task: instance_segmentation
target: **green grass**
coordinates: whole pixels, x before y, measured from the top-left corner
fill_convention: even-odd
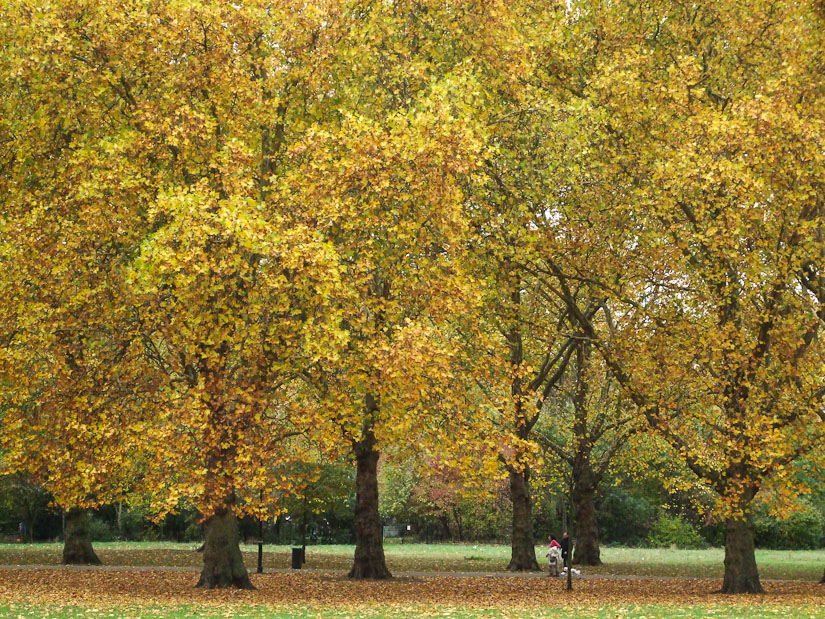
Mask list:
[[[123,606],[103,608],[75,606],[43,607],[26,604],[0,605],[0,616],[51,619],[95,618],[99,619],[142,618],[174,619],[200,617],[214,619],[225,617],[260,619],[296,617],[347,618],[363,617],[400,619],[418,616],[466,618],[490,618],[577,617],[599,619],[614,619],[618,617],[657,618],[702,618],[706,617],[738,619],[745,618],[825,617],[825,608],[816,605],[788,607],[782,606],[680,605],[610,605],[590,608],[577,607],[575,611],[562,607],[533,608],[525,610],[480,609],[470,610],[447,606],[431,606],[395,607],[378,605],[370,608],[318,608],[276,607],[265,605],[237,606],[218,608],[211,606],[173,605],[166,606],[150,605]]]
[[[582,568],[587,574],[706,578],[722,577],[724,550],[719,548],[698,550],[606,548],[602,549],[603,566]],[[385,549],[388,565],[394,572],[503,572],[510,557],[510,547],[503,545],[481,544],[412,544],[386,543]],[[148,542],[109,542],[95,544],[96,551],[106,565],[200,567],[202,558],[196,551],[198,543]],[[819,580],[825,567],[825,550],[801,551],[758,550],[756,557],[762,579],[803,580]],[[63,545],[57,543],[37,544],[0,544],[0,565],[59,564]],[[307,568],[344,571],[351,567],[355,547],[346,545],[321,545],[307,547]],[[264,550],[264,566],[266,570],[291,567],[291,551],[289,546],[265,545]],[[242,549],[248,568],[254,569],[257,562],[257,545],[243,545]],[[537,557],[543,566],[545,548],[537,546]]]
[[[701,578],[721,578],[723,574],[724,548],[715,548],[696,550],[660,549],[603,548],[601,554],[604,566],[585,568],[588,573],[601,574],[629,574],[643,576],[653,576]],[[812,551],[756,550],[756,558],[761,578],[766,579],[795,580],[817,580],[821,577],[825,563],[825,549]]]
[[[759,550],[757,554],[762,579],[794,579],[807,581],[808,585],[778,585],[774,586],[808,587],[809,594],[783,606],[784,596],[750,596],[727,598],[710,595],[702,600],[680,595],[685,585],[676,581],[640,581],[623,590],[643,592],[658,582],[662,596],[643,600],[656,603],[633,604],[633,597],[603,594],[582,598],[573,606],[565,605],[564,593],[547,598],[560,605],[522,608],[536,598],[522,592],[497,598],[493,608],[471,609],[455,607],[455,600],[444,604],[391,603],[379,592],[374,601],[352,606],[339,601],[320,607],[316,601],[307,606],[245,598],[211,599],[205,595],[203,604],[184,599],[166,601],[128,597],[117,600],[85,597],[61,606],[44,599],[39,604],[30,597],[0,597],[0,617],[14,617],[62,619],[88,618],[109,619],[119,618],[246,617],[255,619],[286,617],[385,617],[395,619],[424,616],[472,618],[578,617],[612,619],[627,617],[744,618],[825,617],[825,605],[817,604],[821,585],[815,585],[825,566],[825,551],[781,551]],[[587,574],[719,578],[722,573],[723,549],[694,550],[602,548],[603,566],[583,569]],[[503,572],[511,553],[508,546],[485,544],[409,544],[387,543],[385,549],[389,565],[393,571],[452,572]],[[187,565],[197,569],[202,559],[195,543],[147,542],[95,543],[96,550],[107,564],[148,566]],[[58,564],[62,545],[54,544],[0,544],[0,564]],[[309,546],[307,568],[344,571],[350,567],[354,550],[351,545]],[[265,546],[267,569],[288,567],[291,553],[289,546]],[[244,545],[247,565],[254,570],[257,546]],[[589,581],[598,589],[611,583],[627,587],[618,581]],[[523,583],[534,588],[544,582],[532,580]],[[539,560],[544,558],[544,548],[536,548]]]

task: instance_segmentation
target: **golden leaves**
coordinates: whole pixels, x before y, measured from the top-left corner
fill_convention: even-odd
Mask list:
[[[0,597],[8,603],[35,602],[41,605],[87,605],[106,608],[140,605],[193,605],[206,609],[254,605],[300,605],[305,608],[367,609],[379,604],[391,609],[415,608],[432,605],[469,609],[501,608],[523,611],[551,608],[567,612],[573,609],[661,604],[666,607],[687,606],[713,607],[719,603],[718,595],[711,592],[718,587],[718,581],[695,579],[647,580],[577,579],[572,592],[565,592],[565,580],[544,577],[519,577],[499,575],[483,577],[423,576],[399,578],[388,582],[353,581],[334,574],[278,573],[249,576],[257,590],[196,590],[191,587],[192,573],[155,570],[128,571],[23,569],[0,571]],[[789,608],[821,604],[821,590],[815,583],[774,582],[767,585],[768,592],[758,598],[759,606]],[[756,597],[725,600],[727,604],[745,611]]]
[[[298,434],[335,450],[344,434],[372,431],[386,444],[462,434],[448,446],[468,446],[455,461],[467,468],[504,442],[487,424],[490,410],[513,417],[505,454],[520,469],[537,450],[521,433],[541,386],[526,386],[554,345],[568,336],[594,340],[658,432],[673,437],[676,451],[724,488],[742,488],[822,438],[816,419],[823,373],[820,328],[822,242],[821,35],[798,14],[814,10],[806,4],[756,2],[748,13],[732,3],[698,7],[660,6],[644,17],[624,3],[536,8],[535,3],[461,2],[378,3],[365,13],[344,2],[262,2],[84,3],[60,2],[14,4],[2,22],[0,140],[3,144],[0,294],[7,310],[1,317],[4,438],[10,462],[48,477],[65,501],[89,502],[124,493],[128,476],[144,480],[165,511],[184,497],[206,504],[237,492],[240,509],[254,510],[254,493],[291,491],[286,466],[317,457]],[[597,311],[592,332],[582,334],[570,306],[581,302]],[[367,396],[381,403],[366,412]]]

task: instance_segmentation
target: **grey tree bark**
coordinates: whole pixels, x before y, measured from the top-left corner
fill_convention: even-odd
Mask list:
[[[356,545],[353,565],[348,575],[352,579],[387,579],[393,577],[387,567],[383,547],[383,532],[378,507],[378,488],[377,467],[379,456],[374,435],[371,430],[367,430],[361,440],[354,444],[357,468],[356,475],[355,537]]]
[[[72,508],[65,512],[64,545],[62,559],[62,564],[73,565],[100,565],[101,561],[93,549],[90,534],[88,513],[86,509]]]
[[[196,586],[209,589],[236,587],[240,589],[254,589],[245,566],[239,545],[239,533],[237,519],[233,512],[228,508],[224,508],[208,518],[204,524],[203,566],[199,581]]]
[[[755,556],[755,548],[752,523],[747,519],[729,519],[726,523],[726,539],[724,565],[724,578],[721,592],[734,594],[741,593],[764,593],[759,577]]]
[[[536,571],[540,570],[535,553],[535,541],[532,520],[532,502],[529,485],[530,470],[526,466],[523,472],[511,470],[509,474],[511,499],[513,508],[511,550],[511,559],[507,567],[508,571]]]

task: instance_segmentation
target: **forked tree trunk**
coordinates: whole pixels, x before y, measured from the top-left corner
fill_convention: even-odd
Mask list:
[[[744,593],[764,593],[760,582],[755,557],[755,549],[752,524],[748,519],[729,519],[726,523],[726,540],[724,566],[724,578],[721,592],[733,594]]]
[[[203,567],[199,580],[196,586],[210,589],[236,587],[240,589],[254,589],[243,561],[239,545],[239,533],[237,520],[231,509],[223,508],[204,522]]]
[[[539,569],[535,553],[535,542],[532,521],[532,504],[529,486],[529,468],[525,468],[523,472],[513,471],[509,472],[511,498],[513,509],[511,551],[511,560],[507,567],[507,571],[538,571]]]
[[[595,510],[595,489],[592,482],[593,476],[588,463],[585,470],[579,472],[574,481],[573,496],[573,501],[575,512],[575,532],[576,546],[572,559],[572,563],[592,566],[601,565],[598,528]]]
[[[77,508],[71,508],[65,514],[64,545],[62,559],[62,564],[81,565],[100,565],[101,563],[92,546],[89,529],[88,510]]]
[[[356,545],[353,566],[348,576],[354,579],[386,579],[392,577],[386,565],[383,547],[383,533],[378,508],[378,488],[377,467],[379,454],[375,446],[375,438],[371,430],[366,432],[362,440],[353,446],[357,464],[356,485],[357,492],[354,523]]]

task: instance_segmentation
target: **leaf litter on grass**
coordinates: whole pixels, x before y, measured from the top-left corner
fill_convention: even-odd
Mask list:
[[[722,584],[717,580],[640,580],[600,579],[575,581],[573,592],[566,592],[564,581],[546,578],[433,576],[385,581],[351,581],[338,574],[294,573],[251,574],[255,591],[194,589],[195,575],[187,572],[157,571],[119,571],[19,570],[0,570],[0,603],[36,605],[43,608],[72,607],[100,610],[104,614],[118,607],[124,617],[124,609],[143,608],[143,617],[147,608],[196,607],[201,615],[218,616],[229,608],[235,617],[254,607],[308,609],[356,616],[401,616],[413,609],[418,616],[432,612],[438,616],[455,612],[457,617],[511,612],[518,616],[537,616],[557,610],[598,617],[641,616],[631,609],[642,607],[666,609],[647,616],[674,616],[671,612],[681,608],[679,616],[707,616],[717,612],[752,616],[752,611],[764,612],[764,616],[776,617],[775,609],[783,610],[786,616],[813,616],[811,610],[825,603],[825,588],[815,583],[768,582],[766,595],[725,597],[713,593]],[[689,613],[692,607],[704,609],[699,613]]]
[[[139,619],[150,617],[165,619],[197,618],[216,619],[227,617],[253,619],[315,618],[320,619],[367,619],[372,618],[405,619],[412,617],[443,617],[485,619],[533,619],[574,616],[583,619],[655,619],[674,618],[697,619],[708,617],[719,619],[783,619],[787,617],[824,617],[823,609],[815,607],[768,607],[741,609],[731,607],[715,608],[704,606],[660,606],[614,607],[569,609],[559,607],[522,610],[478,609],[415,606],[411,607],[323,608],[256,606],[221,610],[198,606],[177,607],[173,606],[157,607],[137,606],[112,608],[105,610],[74,607],[47,608],[25,605],[11,607],[0,605],[0,616],[33,619]]]

